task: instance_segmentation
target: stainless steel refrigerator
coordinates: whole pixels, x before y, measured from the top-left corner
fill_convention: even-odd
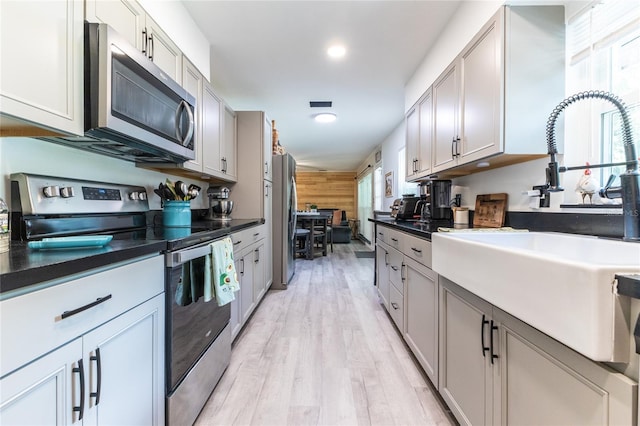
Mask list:
[[[286,289],[295,272],[295,238],[297,201],[295,177],[296,162],[290,154],[273,156],[272,160],[273,182],[273,209],[272,213],[273,233],[273,280],[272,289]]]

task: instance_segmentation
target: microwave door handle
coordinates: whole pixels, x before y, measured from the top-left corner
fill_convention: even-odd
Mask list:
[[[184,146],[187,146],[193,135],[195,130],[195,124],[194,115],[190,108],[188,103],[185,101],[183,101],[185,105],[185,109],[187,113],[189,122],[189,129],[183,143]]]
[[[181,145],[186,146],[193,135],[195,126],[193,113],[189,107],[188,103],[183,99],[178,106],[175,116],[176,137],[181,144]],[[182,110],[185,110],[188,116],[189,122],[189,127],[186,136],[183,138],[181,134],[180,127],[180,123],[182,115]]]

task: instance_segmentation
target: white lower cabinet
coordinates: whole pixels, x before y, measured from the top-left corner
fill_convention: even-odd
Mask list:
[[[404,290],[405,330],[404,334],[405,340],[432,383],[437,384],[438,380],[438,281],[437,274],[425,266],[411,259],[405,258],[405,286]]]
[[[404,300],[403,295],[399,289],[395,285],[391,285],[389,292],[389,313],[394,322],[401,333],[405,332],[404,331]]]
[[[162,257],[152,258],[2,301],[0,309],[3,324],[15,324],[2,330],[2,378],[0,382],[0,424],[81,425],[164,425],[164,390],[164,263]],[[86,305],[77,304],[82,299]],[[24,321],[26,314],[30,321]]]
[[[376,245],[376,283],[379,297],[388,312],[390,308],[389,304],[390,290],[388,252],[388,248],[382,241],[378,241]]]
[[[266,231],[264,224],[237,232],[231,235],[234,246],[234,261],[240,289],[235,295],[235,299],[231,303],[231,316],[230,325],[232,340],[237,336],[266,293],[268,280],[267,275],[269,271],[266,264],[267,257],[265,248]]]
[[[80,406],[79,374],[72,371],[79,366],[78,361],[82,359],[82,339],[77,339],[54,351],[12,374],[0,380],[0,424],[7,425],[27,424],[42,425],[69,425],[77,421],[79,415],[73,412],[73,407]]]
[[[637,393],[637,383],[623,375],[584,357],[458,286],[444,277],[440,277],[440,372],[439,391],[461,425],[521,424],[550,425],[603,425],[634,424]]]

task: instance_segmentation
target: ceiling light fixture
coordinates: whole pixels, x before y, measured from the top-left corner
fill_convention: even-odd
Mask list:
[[[335,121],[337,118],[336,113],[324,112],[315,115],[314,118],[315,121],[321,123],[329,123]]]
[[[335,45],[328,48],[327,53],[330,57],[335,59],[339,58],[344,57],[346,53],[346,49],[344,46],[340,45]]]

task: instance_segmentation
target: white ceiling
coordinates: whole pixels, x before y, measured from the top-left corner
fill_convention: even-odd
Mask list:
[[[215,88],[234,110],[264,110],[276,123],[281,143],[296,159],[299,166],[313,170],[353,171],[404,119],[404,87],[459,4],[457,0],[429,1],[223,1],[183,0],[184,5],[211,45],[211,80]],[[332,111],[339,117],[334,123],[320,124],[313,121],[311,115],[326,109],[310,108],[309,101],[333,101]],[[338,40],[347,47],[347,55],[341,60],[331,60],[326,54],[327,47]]]

